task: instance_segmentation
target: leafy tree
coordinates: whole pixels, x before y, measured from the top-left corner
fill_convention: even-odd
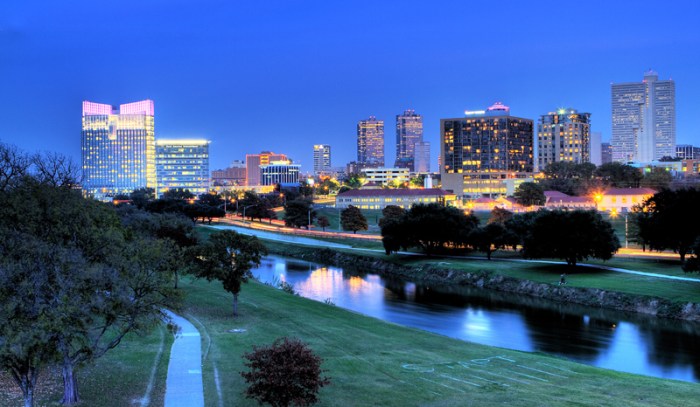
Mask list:
[[[531,182],[524,182],[519,185],[516,190],[514,196],[517,202],[521,205],[528,207],[535,205],[540,206],[544,205],[546,200],[542,187],[535,183]]]
[[[341,225],[343,230],[351,230],[355,235],[357,231],[362,230],[368,230],[368,225],[367,220],[362,213],[360,209],[352,205],[349,205],[348,208],[343,209],[340,214],[341,218]]]
[[[233,315],[238,317],[238,297],[242,284],[247,282],[252,275],[251,269],[260,264],[262,256],[267,254],[266,248],[256,237],[239,234],[231,230],[225,230],[211,235],[208,242],[199,249],[198,254],[199,264],[197,272],[199,277],[205,278],[209,281],[216,280],[221,282],[225,290],[233,295]]]
[[[495,208],[491,211],[491,215],[487,223],[495,223],[504,224],[513,217],[513,213],[503,208],[497,207],[493,207]]]
[[[603,180],[605,184],[612,187],[625,188],[635,188],[639,187],[642,176],[638,169],[628,165],[617,162],[605,163],[596,169],[595,175]]]
[[[686,272],[700,272],[700,238],[698,238],[693,244],[690,248],[690,251],[693,255],[687,259],[682,268]]]
[[[340,185],[337,180],[333,179],[329,177],[325,177],[315,186],[316,194],[321,195],[326,195],[331,194],[337,192],[340,187]]]
[[[409,184],[412,186],[418,188],[423,188],[426,175],[424,174],[420,174],[416,176],[411,178],[410,177]]]
[[[488,260],[491,260],[491,254],[497,250],[505,247],[507,242],[507,229],[500,223],[489,223],[483,227],[474,228],[471,232],[469,237],[470,243],[476,250],[486,253]]]
[[[361,173],[351,173],[353,174],[348,174],[346,178],[343,183],[343,187],[344,185],[350,189],[357,189],[361,187],[362,188],[364,175]]]
[[[700,218],[697,214],[697,209],[700,205],[700,190],[694,189],[680,189],[675,191],[669,190],[662,190],[645,201],[637,211],[641,214],[633,219],[639,230],[639,234],[652,250],[661,250],[670,249],[679,254],[682,263],[687,253],[700,235]]]
[[[313,221],[316,215],[316,211],[312,209],[312,201],[305,199],[297,199],[292,201],[288,201],[285,207],[285,213],[284,217],[285,225],[288,226],[299,228],[303,226],[307,228]]]
[[[523,246],[527,235],[531,228],[538,213],[539,212],[524,212],[526,213],[515,214],[509,219],[505,221],[504,225],[509,232],[508,239],[508,245],[516,250],[518,245]]]
[[[318,401],[317,395],[320,389],[330,383],[330,378],[321,376],[323,372],[321,365],[323,361],[305,344],[297,339],[291,339],[284,337],[275,341],[271,346],[254,346],[252,352],[244,354],[245,364],[249,371],[241,373],[248,386],[245,392],[247,398],[255,399],[261,404],[266,403],[276,407],[297,406],[308,406],[314,404]]]
[[[400,220],[405,214],[406,210],[399,206],[395,205],[387,205],[383,210],[382,208],[382,213],[383,217],[379,220],[379,224],[380,228],[384,226],[387,222],[396,221]]]
[[[325,233],[325,228],[329,226],[330,226],[330,224],[329,219],[325,216],[319,216],[317,220],[318,226],[322,227],[322,229]]]
[[[178,188],[170,189],[166,191],[161,195],[161,199],[168,200],[187,200],[195,198],[194,194],[192,194],[188,189]]]
[[[407,249],[411,247],[420,247],[429,255],[448,245],[457,246],[462,246],[468,243],[468,237],[472,229],[478,226],[478,219],[473,215],[466,215],[461,211],[453,207],[448,207],[433,203],[434,204],[415,204],[399,220],[385,222],[381,230],[385,250],[388,254],[401,248]]]
[[[570,265],[575,266],[578,261],[584,261],[590,257],[608,260],[619,249],[620,244],[610,223],[604,220],[598,211],[586,211],[582,210],[566,211],[558,210],[550,211],[542,210],[534,217],[531,229],[525,238],[524,247],[524,255],[528,258],[535,258],[550,257],[563,259]]]
[[[650,172],[645,174],[640,182],[640,187],[652,188],[656,190],[659,190],[670,187],[669,186],[673,180],[673,176],[670,172],[663,168],[655,167],[650,168]]]
[[[219,207],[219,206],[223,207],[224,203],[223,198],[219,194],[215,193],[207,193],[199,195],[198,200],[199,204],[206,205],[212,207]]]
[[[538,181],[543,190],[550,190],[559,191],[569,195],[579,195],[591,188],[591,184],[593,180],[593,175],[596,169],[596,165],[589,163],[583,163],[579,164],[565,161],[549,163],[543,171],[545,178]]]

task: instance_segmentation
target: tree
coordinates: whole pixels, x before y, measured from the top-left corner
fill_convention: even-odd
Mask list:
[[[508,240],[507,244],[516,250],[518,245],[523,246],[525,239],[533,224],[535,218],[539,212],[526,212],[524,213],[516,214],[511,217],[511,219],[506,220],[504,224],[508,232]]]
[[[367,220],[362,213],[360,209],[352,205],[349,205],[348,208],[343,209],[340,214],[341,218],[341,225],[343,230],[351,230],[355,235],[357,231],[362,230],[368,230],[368,225]]]
[[[43,183],[32,177],[25,177],[0,196],[0,232],[3,236],[2,260],[16,263],[4,266],[3,273],[12,271],[11,278],[18,279],[0,303],[17,304],[18,299],[7,296],[30,296],[37,307],[17,307],[13,320],[30,321],[41,304],[48,304],[41,313],[50,324],[28,324],[16,333],[24,338],[40,338],[61,368],[64,380],[63,404],[73,404],[79,401],[76,371],[82,364],[93,361],[118,345],[128,332],[145,332],[165,318],[162,309],[176,304],[177,296],[169,287],[169,273],[163,269],[173,267],[174,257],[167,241],[146,239],[126,233],[115,213],[114,207],[81,196],[80,192],[67,187]],[[35,246],[32,254],[23,254],[28,247],[12,243],[18,239]],[[17,263],[30,260],[35,262],[23,270]],[[0,332],[7,328],[1,325]]]
[[[137,208],[142,209],[146,208],[149,202],[153,201],[155,198],[155,190],[152,188],[146,187],[136,189],[130,194],[130,198],[132,202]]]
[[[69,188],[76,188],[82,181],[81,167],[77,164],[69,157],[55,153],[45,153],[43,154],[36,154],[30,158],[34,169],[33,175],[37,180],[43,184],[56,187],[61,186]]]
[[[488,223],[486,226],[474,228],[471,232],[469,238],[471,245],[477,250],[486,253],[488,260],[491,260],[491,254],[495,251],[506,246],[507,240],[507,229],[500,223]]]
[[[550,190],[559,191],[569,195],[579,195],[590,189],[593,176],[596,169],[596,165],[589,163],[583,163],[579,164],[566,161],[559,161],[548,164],[543,171],[545,178],[538,181],[543,190]]]
[[[321,376],[323,372],[321,365],[323,361],[305,344],[297,339],[291,339],[284,337],[275,341],[271,346],[254,346],[252,352],[244,354],[245,364],[249,371],[240,373],[248,385],[245,393],[247,398],[256,399],[260,404],[267,403],[275,407],[298,406],[308,406],[314,404],[318,401],[317,395],[320,389],[330,383],[330,378]]]
[[[329,219],[325,216],[319,216],[317,220],[318,226],[322,227],[322,229],[325,233],[325,228],[329,226],[330,226],[330,224]]]
[[[535,205],[540,206],[544,205],[546,200],[543,189],[535,183],[531,182],[524,182],[519,185],[516,190],[514,196],[517,202],[521,205],[528,207]]]
[[[215,193],[205,193],[198,196],[198,203],[212,207],[217,207],[222,206],[223,208],[224,202],[223,198],[219,194]]]
[[[635,188],[639,187],[642,176],[638,169],[628,165],[617,162],[610,162],[602,165],[595,170],[595,175],[603,180],[605,184],[612,187],[625,188]]]
[[[312,201],[302,198],[291,201],[288,201],[285,207],[284,221],[286,226],[289,226],[299,228],[303,226],[307,228],[313,221],[316,215],[316,211],[312,209]]]
[[[387,205],[383,210],[382,208],[382,213],[383,217],[379,220],[379,224],[380,228],[384,226],[388,222],[397,221],[401,219],[405,214],[406,210],[399,206],[395,205]]]
[[[633,219],[639,231],[639,235],[648,243],[650,250],[661,250],[670,249],[679,254],[682,263],[687,253],[700,235],[700,218],[697,214],[697,209],[700,205],[700,189],[680,189],[675,191],[669,190],[662,190],[645,201],[636,211],[641,214]]]
[[[693,255],[684,263],[682,268],[686,272],[700,272],[700,238],[698,238],[693,244],[690,248]]]
[[[620,243],[610,223],[604,220],[598,212],[593,210],[589,211],[582,210],[566,211],[560,210],[548,211],[544,210],[538,212],[533,220],[531,228],[524,241],[524,257],[529,258],[540,258],[547,257],[564,259],[568,265],[575,266],[578,261],[584,261],[590,257],[608,260],[620,248]]]
[[[188,189],[178,188],[170,189],[166,191],[161,195],[161,199],[168,200],[189,200],[195,198],[194,194],[192,194]]]
[[[640,187],[651,188],[658,190],[668,188],[673,180],[673,176],[669,171],[664,168],[656,167],[652,167],[649,172],[644,175],[640,182]]]
[[[505,209],[498,207],[493,207],[495,208],[491,211],[491,215],[487,223],[498,223],[503,225],[509,220],[513,217],[513,213]]]
[[[266,248],[256,237],[242,235],[230,230],[225,230],[211,235],[208,242],[200,248],[198,255],[199,262],[197,275],[210,281],[217,280],[221,282],[225,290],[233,295],[233,315],[238,317],[238,297],[242,284],[247,282],[252,275],[251,269],[260,264],[262,256],[267,254]]]
[[[24,176],[29,173],[29,169],[32,163],[31,158],[16,147],[8,144],[0,143],[0,191],[5,191]]]

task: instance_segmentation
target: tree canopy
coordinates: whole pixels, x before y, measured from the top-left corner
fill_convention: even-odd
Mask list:
[[[544,205],[546,198],[543,190],[541,186],[535,183],[531,182],[522,182],[517,188],[515,192],[514,196],[517,202],[521,205],[528,207],[535,205],[540,206]]]
[[[529,258],[540,258],[547,257],[564,259],[569,265],[575,266],[579,262],[592,257],[607,260],[619,249],[620,244],[610,223],[604,220],[598,211],[576,210],[572,211],[554,210],[539,210],[532,220],[532,224],[524,239],[524,257]]]
[[[342,210],[340,215],[341,219],[341,225],[343,230],[349,230],[355,232],[362,230],[368,230],[368,223],[366,218],[362,213],[360,209],[352,205],[351,205],[346,208]]]
[[[287,201],[285,208],[285,213],[284,217],[285,225],[298,228],[304,227],[308,229],[309,225],[311,225],[316,216],[316,212],[313,208],[312,202],[309,200],[304,198],[300,198],[292,201]]]

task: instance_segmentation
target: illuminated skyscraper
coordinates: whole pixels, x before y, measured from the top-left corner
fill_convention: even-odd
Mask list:
[[[430,142],[418,142],[415,145],[414,172],[419,173],[430,173]]]
[[[357,129],[357,158],[358,166],[363,168],[374,167],[384,167],[385,160],[384,151],[384,121],[378,120],[374,116],[370,116],[368,120],[362,120],[358,122]]]
[[[314,145],[313,158],[313,165],[314,173],[317,174],[325,171],[329,171],[331,167],[331,146],[326,144],[320,144],[318,145]]]
[[[145,187],[156,188],[154,117],[154,104],[151,99],[120,105],[118,109],[106,104],[83,101],[82,114],[82,154],[83,188],[86,193],[98,199],[102,199],[123,193],[129,193],[135,189]]]
[[[423,141],[423,125],[422,116],[417,114],[412,109],[408,109],[402,114],[396,116],[396,157],[394,166],[398,168],[403,167],[407,167],[411,171],[415,171],[415,144]]]
[[[611,143],[613,151],[613,161],[622,162],[634,161],[641,162],[650,162],[666,156],[675,157],[676,132],[675,97],[675,83],[671,80],[658,80],[658,74],[651,70],[646,72],[642,82],[612,84],[611,88],[612,98],[612,134]]]
[[[260,167],[261,181],[261,185],[295,184],[297,187],[300,181],[299,175],[300,171],[300,165],[291,163],[290,161],[273,161],[268,164],[262,165]]]
[[[459,197],[473,197],[510,195],[518,184],[533,176],[533,120],[510,116],[509,107],[497,103],[485,110],[465,112],[466,118],[441,119],[441,151],[442,163],[441,174],[443,189],[451,190]]]
[[[541,172],[548,164],[561,161],[567,161],[579,164],[590,162],[590,113],[579,113],[574,109],[568,108],[559,110],[540,116],[537,133],[538,145],[538,167]]]
[[[196,196],[209,192],[209,141],[204,139],[157,139],[156,147],[157,196],[161,196],[166,191],[172,189],[179,189],[188,190]]]

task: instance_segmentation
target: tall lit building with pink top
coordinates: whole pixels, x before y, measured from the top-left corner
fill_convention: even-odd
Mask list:
[[[82,156],[83,188],[86,193],[98,199],[104,199],[119,194],[125,194],[142,187],[156,188],[156,169],[155,160],[156,156],[154,126],[154,104],[151,99],[121,105],[117,108],[110,105],[83,101],[82,112]]]

